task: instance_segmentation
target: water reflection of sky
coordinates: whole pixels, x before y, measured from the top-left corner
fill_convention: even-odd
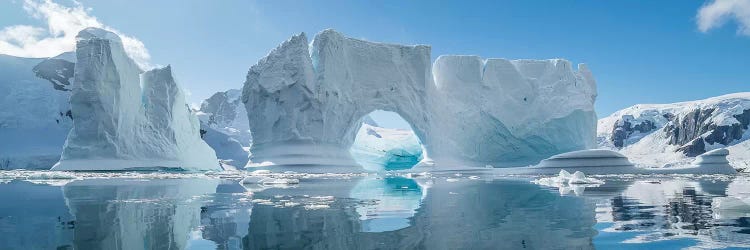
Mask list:
[[[386,178],[374,177],[363,179],[353,187],[350,197],[361,201],[356,210],[362,223],[362,232],[380,232],[391,231],[407,227],[409,226],[409,220],[416,212],[420,205],[422,197],[422,189],[415,180],[401,177],[390,177]]]
[[[303,179],[299,185],[258,187],[238,184],[238,180],[231,177],[150,179],[103,178],[51,182],[12,180],[0,184],[0,244],[3,249],[216,249],[303,248],[348,249],[420,248],[437,249],[473,248],[482,249],[581,249],[746,248],[750,246],[750,210],[736,202],[750,199],[750,178],[743,176],[732,178],[723,177],[679,178],[607,177],[603,185],[586,187],[574,192],[562,192],[557,188],[532,184],[529,179],[482,176],[478,179],[452,175],[412,179],[395,176],[334,177]]]

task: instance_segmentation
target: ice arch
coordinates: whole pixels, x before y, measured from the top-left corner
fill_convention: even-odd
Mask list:
[[[355,160],[366,170],[373,171],[388,171],[409,169],[413,167],[423,159],[423,148],[419,138],[414,133],[410,126],[401,116],[396,113],[384,111],[379,111],[380,118],[384,118],[393,125],[398,125],[395,127],[376,123],[371,117],[375,112],[368,114],[365,118],[358,131],[350,151]]]
[[[523,60],[485,59],[475,56],[440,56],[431,67],[430,47],[423,45],[408,46],[370,42],[346,37],[332,30],[325,30],[317,35],[309,46],[305,33],[291,37],[250,68],[242,91],[253,138],[251,164],[356,166],[347,150],[351,146],[364,115],[379,109],[398,113],[409,123],[422,142],[427,156],[422,165],[454,166],[458,164],[506,166],[531,164],[554,154],[593,147],[596,121],[593,106],[596,95],[595,81],[585,66],[579,64],[579,71],[574,71],[570,62],[563,60]]]

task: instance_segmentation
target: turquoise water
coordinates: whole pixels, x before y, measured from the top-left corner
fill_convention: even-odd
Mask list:
[[[293,185],[238,184],[244,173],[220,174],[178,174],[156,175],[90,173],[76,175],[75,179],[46,179],[22,174],[0,180],[0,249],[669,249],[694,248],[750,248],[750,210],[717,208],[716,201],[728,195],[741,197],[750,190],[750,178],[744,176],[680,177],[598,177],[606,182],[602,185],[549,187],[530,183],[535,178],[458,174],[453,173],[415,178],[390,175],[298,175],[301,184]]]

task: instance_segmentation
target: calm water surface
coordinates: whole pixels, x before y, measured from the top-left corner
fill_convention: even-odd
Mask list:
[[[516,177],[456,175],[452,173],[411,179],[399,176],[371,175],[359,176],[323,176],[302,178],[299,185],[241,185],[238,175],[172,175],[165,177],[102,176],[90,175],[71,180],[30,180],[20,177],[0,179],[0,249],[610,249],[750,248],[750,211],[742,208],[718,208],[716,203],[727,195],[740,197],[750,192],[750,180],[747,176],[729,177],[598,177],[607,183],[599,186],[546,187],[531,183],[532,178]]]

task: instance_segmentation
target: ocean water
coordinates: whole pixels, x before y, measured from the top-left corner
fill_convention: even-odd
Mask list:
[[[50,172],[0,171],[0,249],[633,249],[750,248],[750,207],[740,201],[750,198],[750,176],[595,176],[605,184],[544,186],[532,183],[533,177],[456,173],[410,176],[394,174],[332,174],[308,175],[287,173],[272,176],[278,178],[299,178],[300,184],[291,185],[239,184],[247,172],[231,172],[196,174],[166,173],[86,173],[54,174]]]

